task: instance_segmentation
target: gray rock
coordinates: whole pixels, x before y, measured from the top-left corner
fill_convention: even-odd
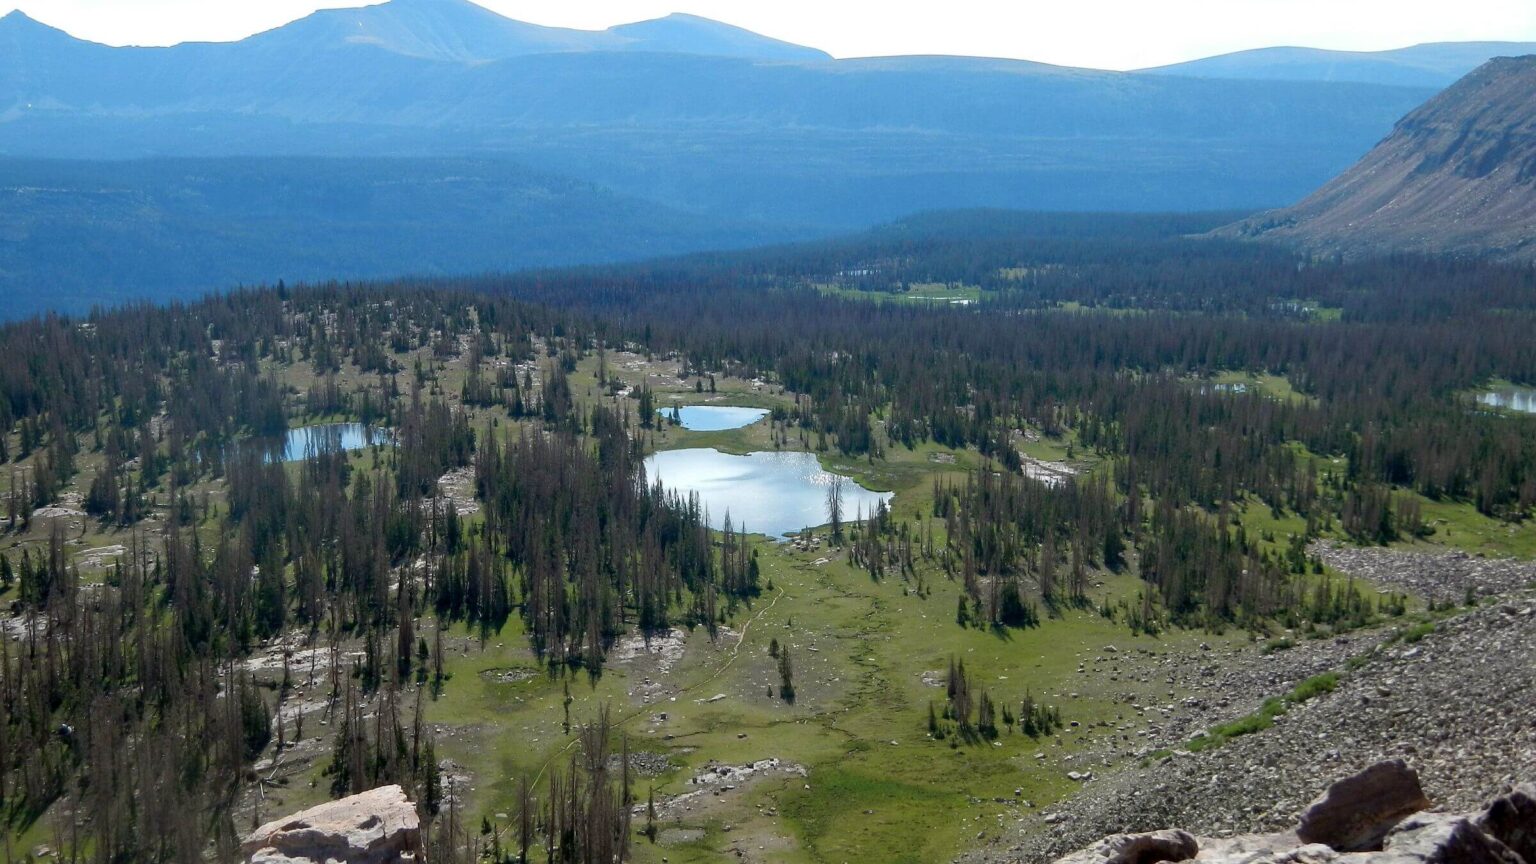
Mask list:
[[[1486,834],[1469,818],[1442,814],[1422,814],[1406,820],[1388,837],[1383,854],[1359,857],[1359,861],[1386,864],[1481,864],[1525,864],[1522,858],[1496,839]],[[1358,856],[1350,856],[1351,863]]]
[[[1405,818],[1432,806],[1424,793],[1417,774],[1401,758],[1377,763],[1359,773],[1336,782],[1302,813],[1296,835],[1304,843],[1320,843],[1336,850],[1349,852],[1379,849],[1390,830]]]
[[[1536,679],[1531,646],[1536,644],[1536,615],[1509,615],[1491,603],[1438,620],[1435,631],[1412,645],[1393,638],[1394,627],[1352,632],[1348,641],[1308,639],[1277,653],[1218,646],[1209,654],[1123,650],[1118,657],[1160,675],[1172,675],[1201,704],[1152,730],[1130,715],[1118,718],[1122,733],[1094,743],[1095,779],[1067,800],[1047,804],[1059,818],[1047,828],[1037,813],[1027,814],[961,860],[966,864],[1000,859],[1019,864],[1047,862],[1113,834],[1153,831],[1174,825],[1200,838],[1272,833],[1295,828],[1297,815],[1335,779],[1391,758],[1407,758],[1442,811],[1460,813],[1480,812],[1493,797],[1536,776],[1536,721],[1531,708]],[[1182,746],[1199,731],[1257,710],[1266,697],[1284,693],[1309,676],[1328,670],[1344,672],[1336,690],[1294,707],[1275,727],[1194,754]],[[1505,598],[1518,609],[1536,607],[1536,590],[1525,589]],[[1127,708],[1144,697],[1126,692],[1120,700]]]

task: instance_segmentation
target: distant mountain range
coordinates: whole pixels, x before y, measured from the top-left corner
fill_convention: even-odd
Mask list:
[[[394,0],[379,6],[321,12],[236,43],[188,43],[168,48],[112,48],[82,41],[16,13],[0,20],[0,155],[93,159],[161,156],[464,156],[507,159],[673,206],[728,218],[852,228],[924,209],[977,206],[1111,210],[1254,208],[1289,203],[1348,165],[1437,88],[1312,81],[1231,80],[1084,70],[1017,61],[946,57],[911,57],[832,61],[824,54],[695,17],[676,16],[594,32],[545,28],[509,20],[465,0]]]
[[[1261,214],[1218,232],[1224,235],[1280,241],[1322,254],[1362,255],[1401,252],[1487,256],[1536,262],[1536,56],[1491,60],[1398,123],[1391,135],[1353,167],[1293,207]]]
[[[1493,57],[1536,54],[1536,42],[1465,42],[1422,44],[1400,49],[1372,52],[1343,51],[1293,47],[1275,47],[1244,51],[1144,70],[1148,73],[1191,77],[1281,81],[1350,82],[1396,86],[1442,88],[1448,86]]]

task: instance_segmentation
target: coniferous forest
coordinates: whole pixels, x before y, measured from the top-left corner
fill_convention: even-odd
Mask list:
[[[457,280],[261,287],[180,303],[19,320],[0,332],[0,829],[9,861],[44,843],[73,862],[230,860],[255,824],[328,798],[399,782],[417,805],[436,861],[661,861],[663,836],[717,836],[728,809],[694,822],[681,803],[712,764],[771,758],[803,768],[751,816],[817,861],[850,849],[819,813],[845,805],[871,814],[874,856],[923,836],[925,854],[952,853],[965,801],[1024,784],[998,767],[1122,713],[1120,694],[1066,683],[1075,663],[1048,641],[1117,639],[1162,652],[1190,638],[1261,644],[1368,628],[1424,610],[1424,599],[1334,572],[1314,545],[1419,546],[1528,557],[1536,548],[1536,417],[1478,401],[1485,390],[1536,383],[1536,269],[1448,259],[1323,260],[1194,236],[1229,217],[940,214],[843,240],[627,265]],[[647,457],[681,448],[808,453],[841,479],[894,496],[869,509],[844,508],[839,479],[815,523],[778,538],[652,476]],[[677,407],[714,403],[764,409],[763,419],[741,430],[688,431]],[[324,434],[285,454],[288,430],[335,424],[376,429],[360,447]],[[865,753],[900,746],[912,774]]]

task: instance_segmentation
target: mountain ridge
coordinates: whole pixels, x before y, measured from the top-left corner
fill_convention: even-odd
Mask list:
[[[1425,43],[1381,51],[1355,51],[1320,49],[1301,46],[1274,46],[1234,52],[1139,70],[1143,74],[1252,80],[1332,81],[1410,86],[1443,87],[1450,85],[1492,57],[1536,52],[1536,42],[1473,41]]]
[[[681,12],[592,30],[534,24],[509,17],[469,0],[386,0],[369,5],[323,9],[235,41],[183,41],[163,48],[197,45],[234,45],[314,28],[321,31],[340,22],[348,22],[363,33],[339,37],[345,41],[392,47],[369,28],[429,22],[432,15],[445,22],[455,15],[477,26],[512,32],[516,43],[499,51],[465,52],[437,46],[436,50],[393,50],[412,56],[461,62],[481,62],[532,53],[598,51],[684,53],[752,59],[819,62],[834,60],[826,51],[774,38],[712,18]],[[1536,42],[1475,40],[1419,43],[1401,48],[1372,51],[1331,49],[1286,45],[1246,49],[1129,71],[1134,74],[1278,81],[1329,81],[1415,87],[1447,86],[1493,56],[1536,52]],[[916,54],[844,58],[848,60],[957,59],[1023,63],[1043,67],[1099,72],[1115,70],[1068,66],[1024,59],[958,55]],[[17,9],[0,17],[0,34],[8,21],[25,22],[88,44],[102,44],[82,39]],[[690,41],[680,36],[689,30],[703,38]],[[1342,75],[1323,67],[1345,65]],[[1381,69],[1396,69],[1409,74],[1387,74]],[[1351,60],[1368,68],[1348,69]]]
[[[786,62],[821,62],[833,59],[826,52],[758,34],[750,30],[700,16],[680,13],[593,30],[547,26],[514,19],[467,0],[391,0],[373,5],[325,9],[231,42],[192,41],[153,47],[123,46],[129,50],[170,51],[191,47],[240,46],[310,51],[342,48],[349,45],[372,45],[403,56],[457,63],[481,63],[531,54],[574,52],[647,52],[691,54]],[[0,33],[49,31],[80,43],[98,45],[45,23],[18,9],[0,18]]]

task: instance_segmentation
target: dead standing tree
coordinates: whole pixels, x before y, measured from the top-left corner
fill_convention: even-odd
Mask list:
[[[831,542],[835,544],[841,542],[842,534],[843,512],[844,478],[834,476],[827,489],[826,498],[826,509],[831,531]]]

